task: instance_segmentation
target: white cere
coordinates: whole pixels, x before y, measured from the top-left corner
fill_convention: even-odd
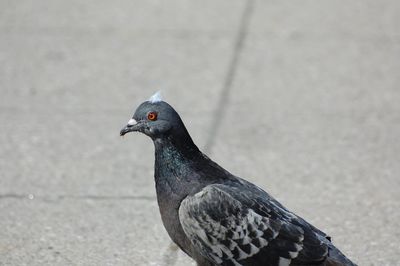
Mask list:
[[[131,118],[128,122],[127,124],[130,126],[136,125],[137,123],[137,121],[135,119]]]

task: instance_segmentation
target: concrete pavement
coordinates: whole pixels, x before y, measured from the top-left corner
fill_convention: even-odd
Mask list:
[[[0,265],[195,265],[183,253],[174,249],[161,223],[155,198],[153,175],[153,145],[146,136],[131,134],[122,139],[118,134],[136,106],[157,90],[162,90],[165,97],[180,113],[196,143],[225,168],[260,185],[289,208],[332,236],[335,244],[359,265],[397,265],[400,257],[398,221],[400,217],[400,136],[400,18],[397,11],[400,5],[397,1],[304,1],[300,3],[285,1],[121,1],[114,2],[78,1],[0,1],[0,125]]]

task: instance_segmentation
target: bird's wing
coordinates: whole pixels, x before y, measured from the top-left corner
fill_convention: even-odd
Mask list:
[[[260,204],[256,202],[249,203],[249,198],[228,186],[220,184],[215,184],[207,186],[197,193],[184,199],[179,209],[179,218],[184,232],[201,254],[218,265],[287,265],[299,256],[301,262],[316,262],[315,258],[306,254],[300,254],[304,247],[304,241],[305,233],[302,227],[292,223],[285,217],[275,214],[274,208],[280,206],[266,206],[267,202]],[[327,254],[327,249],[320,251],[317,260],[324,260]]]

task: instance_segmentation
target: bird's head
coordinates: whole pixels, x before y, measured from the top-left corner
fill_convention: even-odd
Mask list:
[[[188,134],[178,113],[167,103],[162,100],[160,94],[156,93],[148,100],[139,105],[134,114],[125,127],[121,129],[120,134],[122,136],[129,132],[140,132],[145,134],[154,140],[168,136],[176,135],[178,137],[182,134]]]

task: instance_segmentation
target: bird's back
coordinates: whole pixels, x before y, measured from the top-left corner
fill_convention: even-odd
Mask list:
[[[198,193],[183,200],[179,213],[184,232],[202,254],[218,265],[327,265],[327,263],[343,263],[338,265],[354,265],[333,246],[326,234],[309,224],[305,220],[289,211],[267,193],[253,184],[242,179],[230,175],[216,183],[206,186]]]

